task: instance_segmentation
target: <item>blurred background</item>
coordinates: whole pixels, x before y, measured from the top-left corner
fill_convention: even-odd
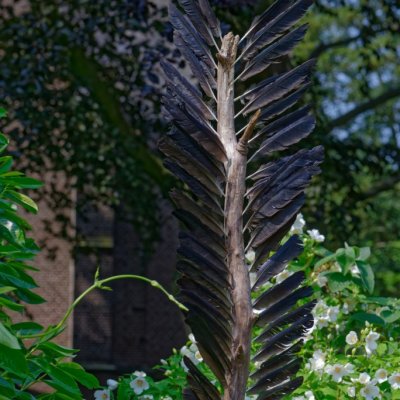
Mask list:
[[[57,323],[70,302],[92,282],[96,267],[100,266],[102,276],[125,273],[143,274],[159,281],[174,293],[177,227],[168,198],[168,191],[177,183],[163,168],[156,142],[168,128],[163,120],[160,98],[164,86],[158,60],[166,58],[181,68],[186,67],[171,44],[171,29],[167,22],[167,0],[30,0],[2,0],[0,8],[1,21],[0,58],[0,99],[10,115],[1,128],[10,136],[20,168],[44,181],[46,185],[37,194],[41,212],[33,219],[34,233],[44,250],[36,262],[41,269],[36,278],[48,303],[36,307],[32,315],[43,323]],[[318,228],[326,237],[326,247],[333,250],[344,243],[372,248],[373,264],[377,278],[376,295],[398,296],[400,288],[400,88],[400,6],[397,0],[317,0],[306,18],[310,31],[291,57],[284,60],[280,68],[314,57],[318,60],[314,81],[306,100],[312,104],[318,123],[306,145],[324,144],[326,151],[323,173],[314,181],[303,213],[309,229]],[[108,376],[149,368],[184,342],[187,334],[179,311],[153,288],[138,283],[120,282],[113,285],[114,291],[93,293],[79,306],[69,327],[62,337],[62,342],[80,349],[79,361],[90,370]],[[273,2],[268,0],[213,0],[225,31],[245,32],[252,19]]]

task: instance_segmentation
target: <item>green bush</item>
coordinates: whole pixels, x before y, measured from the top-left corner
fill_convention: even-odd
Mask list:
[[[305,271],[308,283],[314,287],[317,303],[314,310],[315,322],[313,329],[305,337],[305,345],[302,350],[303,365],[298,375],[304,376],[304,384],[290,400],[385,399],[400,399],[400,349],[397,339],[400,333],[400,299],[374,296],[374,275],[368,262],[370,255],[370,249],[347,246],[332,252],[323,247],[324,236],[314,229],[303,233],[305,222],[300,214],[290,232],[302,235],[305,247],[303,254],[284,271],[275,278],[278,283],[293,273],[300,270]],[[199,353],[194,338],[190,337],[189,342],[179,351],[174,350],[173,355],[156,367],[164,371],[165,378],[159,381],[155,381],[140,371],[122,377],[117,381],[109,381],[109,386],[97,391],[95,395],[95,399],[156,399],[181,399],[181,393],[186,383],[185,367],[182,360],[184,354],[200,367],[201,371],[212,378]],[[259,290],[266,291],[272,285],[267,285]],[[260,330],[255,329],[254,336],[260,335]],[[248,254],[249,263],[254,255]],[[142,386],[137,386],[134,382],[140,382]],[[257,344],[252,351],[257,352]]]
[[[35,304],[44,303],[44,299],[34,292],[37,285],[31,274],[38,269],[31,264],[39,249],[33,239],[26,234],[31,228],[20,212],[21,208],[36,214],[38,210],[34,201],[20,191],[27,189],[36,189],[42,186],[40,182],[12,169],[13,159],[8,155],[3,155],[0,159],[0,355],[0,399],[82,399],[79,384],[92,389],[100,385],[94,376],[86,372],[79,364],[69,361],[76,354],[77,350],[64,347],[50,341],[63,331],[65,325],[45,328],[34,321],[14,323],[10,311],[22,313],[26,304]],[[43,382],[53,389],[51,394],[34,395],[29,391],[37,382]],[[8,139],[0,133],[0,153],[4,153],[8,145]],[[5,111],[0,109],[0,116],[5,117]]]

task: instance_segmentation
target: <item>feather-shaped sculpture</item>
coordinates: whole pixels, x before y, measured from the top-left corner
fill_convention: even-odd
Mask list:
[[[297,24],[313,0],[279,0],[254,21],[242,39],[230,33],[221,38],[220,24],[207,0],[180,0],[170,6],[170,19],[174,29],[174,42],[192,70],[192,82],[166,61],[162,63],[167,83],[167,91],[163,102],[166,114],[173,125],[167,136],[161,140],[160,148],[166,157],[164,165],[184,183],[183,189],[173,191],[172,198],[176,206],[175,214],[183,224],[180,240],[178,268],[182,300],[189,309],[185,317],[198,342],[200,352],[222,387],[222,393],[187,359],[183,360],[188,368],[188,388],[183,392],[184,399],[205,400],[243,400],[246,394],[257,394],[259,399],[279,399],[295,390],[302,382],[301,377],[296,377],[300,364],[296,355],[302,344],[302,337],[313,324],[312,310],[316,302],[303,300],[311,295],[311,288],[302,286],[306,276],[300,271],[277,285],[274,279],[303,249],[299,236],[287,237],[288,232],[305,200],[304,191],[314,175],[319,173],[323,155],[322,147],[299,150],[293,154],[286,154],[291,146],[298,143],[313,130],[315,122],[307,106],[294,108],[310,84],[310,76],[315,62],[311,60],[278,75],[272,75],[269,67],[288,55],[305,34],[308,26]],[[253,340],[262,345],[253,359],[260,362],[260,368],[249,377],[251,354],[252,328],[256,325],[263,328],[260,335]],[[265,79],[235,96],[235,83],[239,81],[242,88],[247,79],[262,73]],[[251,267],[245,263],[245,253],[254,249],[255,259]],[[250,286],[249,272],[256,273],[255,284]],[[261,295],[252,302],[251,291]],[[267,290],[261,290],[267,282],[274,284]],[[256,169],[253,162],[266,162]],[[276,157],[285,150],[285,157]]]

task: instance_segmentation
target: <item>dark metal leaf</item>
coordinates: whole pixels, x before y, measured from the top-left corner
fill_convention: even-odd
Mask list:
[[[253,99],[249,101],[239,114],[247,115],[249,113],[269,105],[273,102],[281,99],[292,91],[299,89],[302,85],[307,83],[312,70],[315,64],[315,60],[311,59],[286,73],[282,74],[279,78],[266,86],[255,95]]]
[[[220,22],[217,18],[208,1],[209,0],[198,0],[199,5],[203,15],[207,22],[207,24],[213,33],[214,37],[221,37],[221,33]]]
[[[294,391],[303,384],[303,377],[298,377],[294,379],[284,383],[262,393],[258,396],[257,400],[279,400],[288,395]]]
[[[272,323],[274,321],[293,307],[300,300],[308,297],[312,295],[313,291],[311,287],[306,286],[298,289],[280,301],[272,305],[268,308],[262,311],[258,316],[256,323],[257,325],[262,326],[268,323]]]
[[[192,0],[178,0],[179,3],[184,10],[186,14],[189,18],[195,28],[204,41],[210,46],[214,45],[213,36],[211,30],[208,25],[200,8],[198,1]]]
[[[202,62],[206,64],[211,71],[215,70],[216,65],[214,60],[206,43],[203,41],[198,32],[186,16],[182,15],[182,14],[171,2],[169,9],[170,22],[173,26],[185,43]],[[193,3],[189,0],[184,2],[187,3]]]
[[[239,75],[242,82],[257,74],[263,71],[278,59],[283,56],[289,54],[298,43],[303,39],[309,25],[305,24],[283,36],[283,37],[274,43],[267,47],[247,63],[243,72]]]
[[[256,290],[262,285],[281,272],[282,272],[286,265],[300,254],[303,250],[303,242],[297,235],[293,235],[280,247],[278,251],[263,264],[258,268],[257,273],[257,279],[253,286],[253,290]]]
[[[174,33],[174,42],[181,53],[186,60],[189,64],[191,69],[194,76],[198,81],[200,86],[207,95],[211,98],[215,100],[216,99],[215,95],[213,91],[216,87],[216,83],[213,72],[207,64],[202,60],[197,58],[195,54],[191,48],[186,44],[179,33],[176,30]]]
[[[273,336],[267,340],[262,348],[253,358],[254,361],[263,361],[284,351],[290,344],[303,337],[307,332],[313,325],[313,320],[312,315],[306,315],[287,328]]]
[[[261,342],[266,340],[277,333],[280,329],[289,324],[293,323],[301,318],[305,317],[306,315],[310,315],[311,311],[312,311],[316,304],[316,300],[313,300],[288,313],[283,315],[277,319],[267,326],[264,330],[255,340]]]
[[[315,119],[312,115],[308,115],[298,120],[282,130],[277,132],[263,142],[260,147],[249,160],[250,162],[261,156],[265,156],[270,154],[270,153],[287,149],[290,146],[297,143],[306,137],[311,133],[315,126]]]
[[[296,374],[299,370],[301,366],[300,360],[293,360],[284,365],[282,365],[278,368],[268,373],[263,375],[257,382],[257,383],[250,388],[247,393],[251,395],[259,393],[266,390],[269,390],[275,386],[279,385],[288,380],[292,376]]]
[[[303,271],[298,271],[280,283],[274,286],[267,290],[258,297],[253,303],[253,307],[256,309],[261,309],[266,308],[278,302],[298,288],[305,279],[305,275]]]
[[[188,369],[189,371],[188,381],[189,381],[191,389],[198,398],[200,400],[220,400],[220,395],[218,391],[212,383],[205,377],[188,357],[184,357],[183,361]]]
[[[279,10],[283,11],[265,25],[260,27],[260,28],[249,40],[242,52],[241,56],[246,60],[250,59],[260,49],[271,43],[276,39],[280,37],[298,21],[306,12],[313,2],[313,0],[299,0],[291,5],[286,4],[286,9],[283,9],[283,4],[285,1],[278,2],[277,9],[279,6]]]

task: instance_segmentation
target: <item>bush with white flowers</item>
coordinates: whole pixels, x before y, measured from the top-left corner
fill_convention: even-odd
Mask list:
[[[323,247],[324,236],[315,229],[304,231],[305,219],[299,215],[290,232],[302,236],[305,247],[303,254],[280,274],[275,277],[275,281],[279,283],[295,272],[301,270],[305,271],[308,281],[314,288],[317,303],[314,309],[315,324],[304,339],[305,344],[301,353],[303,360],[303,366],[299,373],[304,379],[304,384],[291,396],[289,400],[351,400],[355,399],[368,400],[400,400],[400,348],[398,339],[400,334],[400,299],[374,297],[374,275],[368,261],[370,254],[369,249],[346,246],[333,252]],[[212,375],[203,362],[194,337],[190,335],[187,343],[179,350],[174,350],[172,355],[155,367],[164,374],[164,379],[155,380],[143,372],[138,372],[122,377],[117,382],[112,380],[107,381],[108,386],[95,393],[95,399],[106,399],[133,400],[140,399],[175,400],[182,399],[182,390],[186,384],[186,367],[183,361],[183,356],[189,357],[207,376],[213,379]],[[255,255],[250,253],[246,257],[250,264]],[[245,400],[252,400],[258,397],[250,396]],[[269,289],[268,284],[260,290]],[[258,334],[256,327],[254,334]]]

